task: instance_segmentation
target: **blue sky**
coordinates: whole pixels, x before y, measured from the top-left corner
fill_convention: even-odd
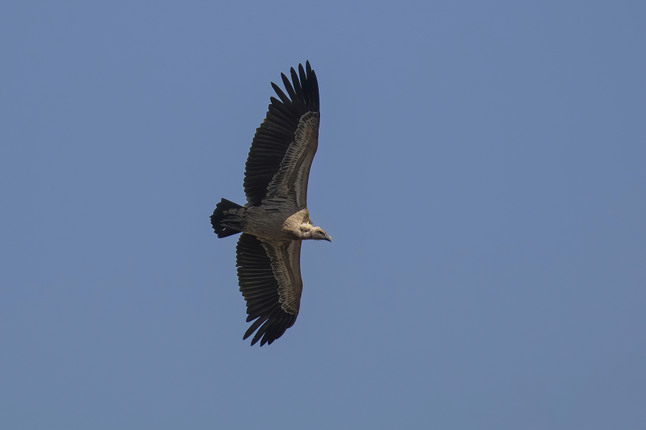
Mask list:
[[[8,429],[430,429],[646,429],[646,41],[644,1],[243,2],[4,2],[0,7],[0,427]],[[207,218],[221,197],[244,204],[242,181],[248,147],[281,74],[307,59],[317,72],[321,96],[320,144],[310,178],[309,203],[312,219],[333,237],[332,243],[304,243],[302,258],[304,293],[298,322],[273,344],[260,348],[240,339],[248,325],[235,271],[235,238],[216,239]]]

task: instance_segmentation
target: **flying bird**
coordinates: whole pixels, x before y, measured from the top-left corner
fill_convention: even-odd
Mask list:
[[[307,206],[307,192],[310,167],[318,146],[319,114],[319,93],[316,75],[307,61],[305,69],[299,64],[298,73],[291,67],[291,81],[281,73],[286,95],[275,82],[271,84],[279,99],[271,97],[266,117],[255,133],[246,163],[244,185],[247,203],[242,206],[225,199],[219,202],[210,218],[214,230],[219,238],[241,233],[236,250],[236,262],[239,285],[247,307],[247,322],[253,322],[244,335],[243,340],[255,333],[251,343],[270,344],[283,335],[285,331],[295,323],[299,310],[303,284],[300,269],[301,244],[303,240],[332,240],[323,229],[312,225]]]

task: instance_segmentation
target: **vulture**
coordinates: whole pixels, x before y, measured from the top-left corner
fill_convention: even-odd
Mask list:
[[[281,74],[286,93],[275,83],[271,84],[279,99],[271,96],[267,114],[254,136],[245,166],[244,188],[247,203],[243,206],[222,198],[210,218],[213,229],[219,238],[241,233],[236,249],[236,262],[239,286],[247,306],[247,322],[253,322],[243,336],[243,341],[256,332],[250,343],[271,344],[295,323],[299,310],[303,283],[300,268],[301,244],[303,240],[332,240],[323,229],[312,224],[307,206],[307,191],[310,168],[318,146],[319,115],[319,93],[316,75],[307,61],[305,68],[299,63],[298,73],[291,67],[291,83],[285,74]]]

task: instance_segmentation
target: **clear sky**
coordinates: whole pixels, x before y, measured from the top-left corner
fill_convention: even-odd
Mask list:
[[[0,429],[492,429],[500,430],[645,429],[646,425],[646,2],[641,1],[271,1],[104,1],[31,2],[3,0],[0,7]],[[313,222],[328,231],[334,241],[303,244],[304,293],[298,322],[271,346],[253,347],[241,338],[248,325],[235,271],[235,238],[217,239],[207,218],[221,197],[244,204],[242,181],[248,147],[273,95],[270,82],[307,59],[318,74],[321,98],[320,144],[310,177],[309,206]]]

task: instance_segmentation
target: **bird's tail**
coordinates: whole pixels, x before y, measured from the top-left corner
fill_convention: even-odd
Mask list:
[[[218,237],[221,238],[236,234],[241,232],[243,228],[243,221],[238,214],[228,212],[233,209],[241,209],[242,206],[223,198],[220,203],[217,204],[215,209],[210,218],[214,230]]]

